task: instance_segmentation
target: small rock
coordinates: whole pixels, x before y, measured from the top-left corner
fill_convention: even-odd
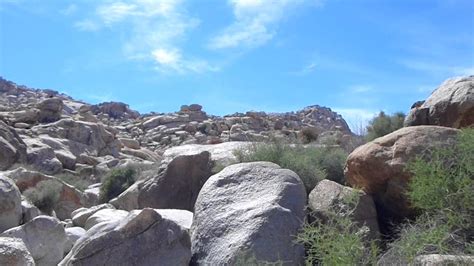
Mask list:
[[[0,265],[11,266],[34,266],[35,264],[34,260],[30,253],[26,247],[24,242],[21,239],[17,238],[4,237],[0,237]]]

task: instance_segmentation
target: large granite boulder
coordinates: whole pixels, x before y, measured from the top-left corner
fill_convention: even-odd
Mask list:
[[[180,209],[193,211],[195,201],[202,186],[211,175],[212,166],[209,152],[202,152],[198,154],[178,156],[173,159],[168,163],[164,163],[158,173],[155,177],[137,182],[111,202],[115,206],[120,209],[124,209],[128,210],[145,208],[146,207],[160,209]]]
[[[311,212],[311,216],[320,221],[318,222],[325,222],[328,218],[328,214],[335,211],[342,216],[349,215],[354,223],[358,228],[365,227],[369,229],[367,238],[371,240],[375,240],[379,239],[380,235],[376,209],[372,197],[364,192],[356,190],[352,188],[341,185],[333,181],[327,180],[321,180],[316,186],[309,195],[308,206]]]
[[[181,155],[195,155],[205,151],[209,152],[213,163],[215,168],[223,168],[232,164],[238,163],[238,160],[234,152],[237,150],[246,149],[250,147],[254,143],[246,142],[224,142],[224,143],[209,145],[191,144],[178,146],[167,149],[163,154],[163,161],[170,161],[174,158]]]
[[[0,237],[0,265],[11,266],[34,266],[35,264],[33,258],[22,240],[18,238],[4,237]]]
[[[52,265],[57,265],[63,257],[64,249],[66,241],[66,235],[65,230],[58,219],[48,216],[39,216],[31,221],[21,226],[9,229],[0,235],[2,237],[13,237],[22,239],[33,258],[38,266],[43,265],[47,266]]]
[[[447,80],[430,95],[427,100],[420,104],[415,104],[406,118],[405,121],[405,126],[426,125],[435,125],[458,128],[470,127],[474,125],[474,76],[467,77],[460,77]]]
[[[51,98],[44,100],[37,105],[37,107],[39,110],[39,114],[38,121],[41,123],[49,123],[54,122],[60,119],[64,105],[62,100],[58,98]]]
[[[435,148],[449,147],[455,144],[459,130],[451,128],[435,126],[418,126],[403,128],[379,138],[359,147],[350,154],[346,162],[345,171],[346,181],[354,187],[360,188],[373,197],[378,209],[380,217],[397,220],[406,218],[414,214],[413,210],[409,207],[405,193],[406,186],[412,175],[407,168],[408,163],[419,156],[426,155]]]
[[[21,195],[19,189],[11,179],[4,176],[5,175],[0,174],[0,232],[2,232],[13,227],[20,225],[22,218]]]
[[[190,240],[189,235],[186,230],[174,222],[162,217],[159,213],[152,209],[145,209],[132,212],[126,217],[118,221],[111,223],[104,223],[96,226],[91,229],[82,237],[78,240],[70,252],[59,265],[102,265],[105,263],[111,265],[188,265],[191,257],[190,244]]]
[[[59,159],[56,156],[55,150],[49,146],[43,143],[39,139],[33,138],[26,138],[25,141],[28,145],[27,154],[27,163],[34,169],[42,173],[49,175],[54,175],[60,173],[63,169],[63,165]]]
[[[75,210],[84,206],[85,198],[82,192],[78,190],[74,187],[66,183],[55,177],[42,174],[38,172],[32,171],[27,170],[23,168],[18,168],[8,172],[4,172],[5,175],[13,180],[20,190],[22,192],[30,188],[35,188],[41,182],[51,180],[58,183],[60,186],[60,192],[59,199],[54,208],[55,213],[59,219],[63,220],[71,218],[71,212]]]
[[[0,171],[6,170],[11,167],[14,163],[19,162],[26,162],[26,145],[16,132],[14,129],[10,128],[7,124],[0,120]]]
[[[267,162],[256,162],[232,165],[227,167],[219,173],[211,177],[202,188],[195,205],[195,215],[192,230],[192,241],[193,263],[200,265],[232,265],[236,263],[246,263],[253,260],[263,263],[273,263],[282,262],[286,265],[298,265],[303,263],[304,257],[304,247],[295,243],[295,237],[303,222],[305,215],[306,194],[304,186],[298,175],[288,169],[281,169],[278,165]]]

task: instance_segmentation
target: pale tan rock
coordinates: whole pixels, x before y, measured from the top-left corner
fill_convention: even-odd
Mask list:
[[[348,215],[357,227],[360,228],[364,226],[369,229],[367,237],[368,240],[377,240],[380,238],[380,234],[376,209],[373,200],[371,196],[362,191],[358,191],[352,188],[341,185],[333,181],[325,179],[319,182],[309,195],[308,204],[312,216],[324,223],[327,218],[329,213],[338,212],[341,216]],[[354,206],[348,205],[347,200],[351,198],[358,203]]]
[[[407,116],[405,123],[406,126],[424,125],[435,125],[458,128],[470,127],[474,125],[474,76],[470,76],[466,77],[460,77],[447,80],[436,89],[427,99],[423,104],[414,107]]]
[[[409,206],[404,192],[407,184],[411,177],[411,173],[406,169],[408,162],[436,148],[450,147],[455,143],[459,130],[451,128],[435,126],[417,126],[403,128],[382,137],[376,139],[355,149],[349,156],[346,162],[345,171],[345,176],[348,183],[355,187],[360,188],[374,197],[374,201],[382,208],[384,212],[383,217],[401,219],[412,215],[413,211]]]

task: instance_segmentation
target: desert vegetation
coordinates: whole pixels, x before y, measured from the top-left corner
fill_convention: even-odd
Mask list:
[[[343,197],[341,204],[326,212],[324,220],[318,219],[312,222],[306,222],[301,231],[297,237],[297,241],[305,245],[306,253],[306,265],[375,265],[380,251],[377,241],[373,240],[368,240],[368,230],[364,227],[356,227],[352,218],[358,204],[359,198],[356,190]]]
[[[59,200],[60,194],[62,187],[59,181],[53,180],[46,180],[40,182],[34,187],[28,189],[24,191],[23,195],[33,204],[41,211],[48,214],[52,214],[53,209]]]
[[[120,194],[133,184],[135,181],[136,175],[136,171],[134,168],[128,167],[123,169],[114,169],[107,175],[103,178],[102,185],[100,191],[100,202],[107,202]]]
[[[264,143],[255,143],[248,148],[236,150],[235,154],[239,162],[247,162],[266,161],[275,163],[283,167],[291,170],[298,174],[303,182],[308,193],[315,187],[318,182],[324,179],[328,179],[343,184],[344,182],[344,174],[343,170],[345,161],[347,157],[347,153],[339,147],[308,147],[298,144],[286,144],[276,141]]]
[[[389,115],[382,111],[380,111],[378,115],[370,120],[368,125],[366,129],[366,133],[365,137],[368,142],[374,139],[388,134],[398,129],[402,128],[405,116],[404,112],[397,112],[393,114]]]
[[[464,129],[460,135],[457,145],[451,148],[434,150],[429,156],[419,157],[410,164],[409,168],[415,176],[409,184],[407,194],[413,206],[421,213],[416,219],[400,226],[399,238],[390,245],[394,253],[410,261],[416,256],[424,254],[474,254],[474,225],[473,221],[474,209],[474,129]]]
[[[357,197],[345,197],[343,204],[344,208],[336,208],[327,213],[327,219],[305,224],[298,238],[299,242],[305,244],[307,252],[306,262],[310,265],[375,265],[379,258],[385,255],[390,263],[400,265],[411,263],[416,256],[427,254],[441,254],[474,255],[474,249],[474,226],[472,217],[474,217],[474,170],[474,129],[463,129],[456,145],[447,149],[436,149],[411,161],[408,167],[413,174],[406,193],[411,204],[418,212],[417,218],[400,224],[395,235],[384,243],[364,240],[365,235],[363,230],[355,230],[353,222],[349,217],[357,203]],[[385,250],[380,249],[385,246]]]

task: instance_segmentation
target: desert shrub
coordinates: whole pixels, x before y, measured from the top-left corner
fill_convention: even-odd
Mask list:
[[[321,148],[312,148],[308,150],[308,156],[313,157],[316,163],[326,174],[326,179],[332,180],[341,184],[344,184],[345,180],[344,175],[344,168],[346,160],[348,156],[347,152],[340,148],[334,147],[323,147]]]
[[[300,145],[290,145],[274,141],[274,142],[254,144],[248,148],[238,150],[234,152],[239,162],[243,162],[266,161],[275,163],[284,168],[289,169],[297,173],[303,182],[308,193],[314,188],[319,181],[326,178],[337,182],[342,183],[344,179],[343,168],[347,157],[347,153],[341,149],[332,147],[328,148],[320,147],[304,147]]]
[[[23,192],[23,195],[34,205],[44,213],[51,214],[53,210],[59,199],[62,188],[62,184],[55,180],[46,180],[40,182],[34,187],[28,189]]]
[[[319,135],[316,128],[306,127],[304,128],[302,128],[299,133],[299,137],[301,141],[303,144],[307,144],[313,142],[317,140]]]
[[[372,119],[367,127],[367,133],[366,137],[369,141],[382,136],[386,135],[403,127],[404,117],[405,119],[405,114],[401,112],[393,113],[395,114],[389,115],[385,114],[382,110],[377,116]]]
[[[112,199],[118,196],[128,188],[135,182],[135,178],[136,172],[133,168],[126,168],[122,169],[116,169],[112,170],[109,174],[104,177],[100,191],[100,202],[107,202]]]
[[[81,177],[76,176],[72,175],[60,175],[62,176],[58,176],[61,180],[70,185],[83,192],[88,186],[92,184],[92,182],[88,180]]]
[[[358,203],[357,191],[344,197],[344,203],[338,208],[333,208],[324,215],[328,217],[324,221],[318,220],[312,223],[306,222],[301,231],[297,236],[297,242],[305,245],[306,253],[306,265],[375,265],[376,263],[379,250],[376,242],[365,240],[367,235],[368,231],[355,226],[351,218]]]
[[[318,182],[326,177],[325,173],[315,162],[314,158],[308,155],[308,151],[301,146],[284,144],[279,142],[270,142],[268,143],[256,143],[245,149],[236,150],[235,154],[239,162],[248,162],[263,161],[272,162],[280,166],[291,170],[298,174],[303,182],[308,193],[315,187]]]
[[[413,176],[408,186],[407,195],[412,205],[422,213],[417,219],[401,226],[399,238],[390,245],[401,256],[410,261],[417,255],[438,253],[443,254],[473,254],[472,243],[474,236],[474,192],[474,129],[465,129],[460,134],[457,145],[451,148],[433,150],[428,156],[418,158],[409,164],[409,168],[412,172]]]

